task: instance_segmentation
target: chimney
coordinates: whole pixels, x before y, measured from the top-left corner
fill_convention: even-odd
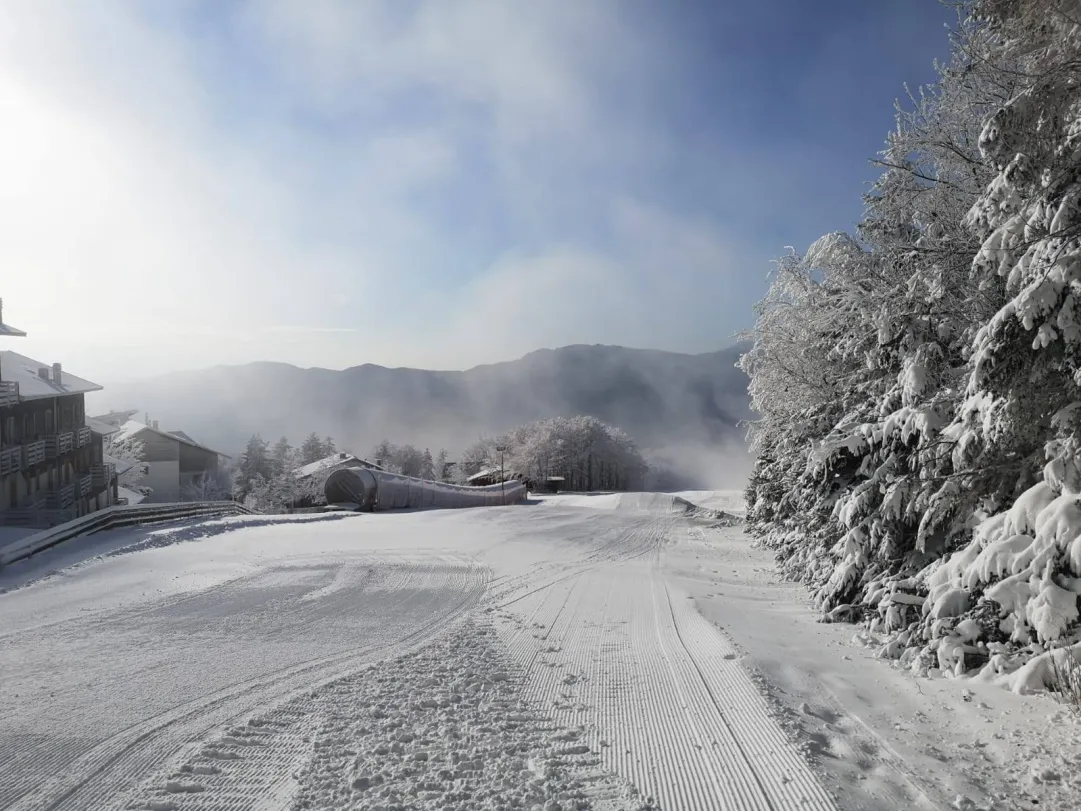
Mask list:
[[[159,422],[158,420],[154,420],[151,425],[152,429],[158,430],[159,428]]]
[[[53,382],[58,385],[62,385],[62,368],[61,364],[57,362],[52,365],[52,372]]]
[[[47,381],[50,379],[49,371],[48,367],[39,367],[38,371],[38,375],[40,379]]]
[[[0,298],[0,324],[4,323],[3,322],[3,300],[4,299]]]

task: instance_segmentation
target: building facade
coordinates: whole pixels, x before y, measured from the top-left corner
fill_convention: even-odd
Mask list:
[[[111,505],[116,497],[115,469],[105,461],[100,436],[96,436],[86,424],[84,394],[102,387],[64,371],[60,364],[47,365],[11,351],[0,351],[0,523],[14,526],[49,527]]]
[[[205,495],[220,478],[220,460],[229,457],[198,443],[182,431],[171,432],[160,429],[156,421],[148,424],[128,419],[120,428],[116,436],[120,441],[135,440],[142,444],[142,459],[146,467],[146,473],[139,486],[150,488],[151,492],[144,501],[152,503],[170,503],[182,501],[205,500]]]

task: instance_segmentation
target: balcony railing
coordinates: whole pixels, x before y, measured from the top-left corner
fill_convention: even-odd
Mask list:
[[[71,506],[76,500],[75,488],[74,484],[69,484],[46,494],[46,508],[51,509],[64,509]]]
[[[46,436],[45,440],[46,446],[46,457],[53,458],[65,454],[71,451],[74,445],[75,434],[69,431]]]
[[[25,465],[30,466],[39,464],[45,460],[46,456],[46,440],[38,440],[24,445],[24,457]]]
[[[23,446],[15,446],[0,450],[0,476],[19,471],[23,465]]]
[[[93,475],[83,475],[78,481],[78,493],[80,498],[86,497],[91,494],[93,487]]]
[[[78,449],[84,447],[90,443],[92,436],[91,429],[87,426],[83,426],[76,432],[75,439],[75,445]]]
[[[103,489],[109,486],[112,480],[115,476],[115,466],[111,464],[91,466],[92,487],[97,490]]]
[[[18,404],[20,399],[19,390],[19,383],[12,381],[0,381],[0,407],[10,407]]]

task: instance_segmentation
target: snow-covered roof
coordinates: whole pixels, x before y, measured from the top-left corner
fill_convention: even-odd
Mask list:
[[[27,333],[14,327],[0,322],[0,336],[7,337],[25,337]]]
[[[145,431],[149,431],[159,435],[216,455],[226,458],[231,458],[223,453],[196,442],[180,432],[170,432],[149,426],[143,423],[128,419],[121,427],[117,435],[119,441],[129,439]]]
[[[466,479],[467,482],[493,477],[498,478],[501,473],[501,469],[497,467],[482,470]],[[504,471],[504,475],[509,479],[511,475],[509,471]]]
[[[115,471],[117,475],[121,475],[134,467],[134,464],[120,459],[107,454],[103,454],[103,458],[105,463],[114,465]]]
[[[131,419],[139,411],[136,409],[129,409],[131,410],[112,411],[105,414],[95,415],[88,418],[88,423],[92,420],[105,424],[114,425],[117,429],[124,423]]]
[[[96,433],[102,436],[108,436],[120,430],[118,426],[100,420],[96,418],[89,417],[85,419],[85,425],[90,428],[92,432]]]
[[[59,385],[52,380],[52,366],[9,350],[2,350],[0,354],[0,380],[18,383],[20,399],[29,400],[83,393],[102,390],[102,386],[74,375],[63,369],[61,376]],[[49,368],[49,379],[42,378],[38,373],[41,368]]]
[[[119,498],[126,499],[129,506],[141,503],[146,497],[146,496],[134,490],[118,485],[117,492]]]
[[[294,470],[294,475],[298,478],[303,478],[340,465],[348,465],[358,467],[365,467],[377,470],[383,470],[380,466],[349,453],[339,452],[303,466]]]

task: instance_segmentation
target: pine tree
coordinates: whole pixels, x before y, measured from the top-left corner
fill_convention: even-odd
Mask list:
[[[272,462],[268,452],[268,445],[257,433],[249,439],[239,461],[234,486],[239,497],[243,500],[249,493],[257,481],[265,482],[273,478]]]
[[[311,464],[327,456],[324,443],[316,433],[312,432],[304,441],[300,448],[300,460],[302,465]]]
[[[282,436],[275,444],[271,452],[272,466],[272,471],[275,476],[281,475],[291,469],[293,449],[286,437]]]
[[[435,457],[434,468],[435,479],[442,482],[447,483],[451,482],[449,461],[448,453],[446,449],[440,449]]]

